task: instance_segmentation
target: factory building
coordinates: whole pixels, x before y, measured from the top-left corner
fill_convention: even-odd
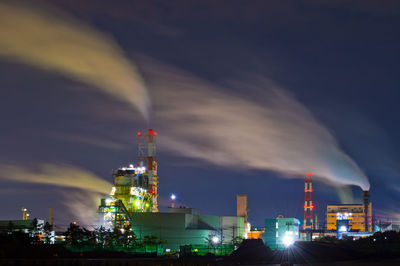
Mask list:
[[[165,251],[179,251],[182,246],[190,245],[199,249],[202,248],[225,245],[233,245],[237,240],[245,238],[245,221],[243,217],[231,216],[203,216],[199,210],[189,208],[169,208],[169,212],[164,213],[136,212],[131,215],[134,222],[133,230],[136,237],[139,241],[147,236],[155,236],[162,241],[162,246]]]
[[[137,133],[139,140],[138,149],[138,156],[139,162],[136,166],[132,164],[125,167],[121,167],[114,171],[112,176],[113,180],[113,185],[109,197],[101,199],[100,205],[98,209],[100,224],[109,229],[117,228],[122,229],[130,228],[133,224],[132,215],[137,212],[158,212],[157,192],[158,188],[157,162],[155,159],[156,149],[154,141],[157,134],[153,129],[149,129],[147,134]]]
[[[365,204],[349,204],[331,205],[327,205],[327,230],[330,231],[353,232],[371,232],[372,230],[372,204],[370,201],[367,206],[367,219],[365,219]],[[367,222],[367,228],[366,225],[366,220]]]
[[[29,220],[30,219],[24,219],[22,220],[1,220],[0,223],[0,232],[13,232],[20,231],[26,233],[30,233],[38,228],[43,228],[44,224],[44,220],[37,219],[37,223],[36,225],[33,219]],[[43,233],[43,230],[38,233]]]
[[[295,242],[299,240],[300,236],[299,235],[300,221],[295,218],[285,218],[282,216],[277,217],[279,218],[265,219],[265,224],[264,243],[272,249],[283,249],[290,246]]]
[[[247,195],[238,195],[238,216],[203,216],[200,211],[194,209],[181,207],[175,209],[175,195],[171,195],[172,205],[167,212],[158,212],[157,194],[158,186],[157,163],[155,159],[155,146],[154,141],[157,134],[154,130],[149,129],[147,134],[137,133],[140,140],[138,147],[138,164],[119,168],[112,173],[113,183],[109,196],[101,200],[98,210],[101,225],[107,229],[116,230],[132,230],[139,242],[150,238],[159,240],[164,251],[169,252],[180,251],[182,247],[190,252],[210,251],[219,247],[228,246],[232,249],[234,245],[246,237],[245,231],[248,226],[247,219]]]

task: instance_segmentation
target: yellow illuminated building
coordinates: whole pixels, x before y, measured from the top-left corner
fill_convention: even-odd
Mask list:
[[[349,220],[349,231],[365,231],[365,223],[364,204],[343,204],[339,205],[327,205],[327,230],[332,230],[337,231],[337,220],[342,220],[344,219]],[[372,206],[371,201],[368,205],[368,212],[367,217],[368,227],[368,231],[372,231]]]

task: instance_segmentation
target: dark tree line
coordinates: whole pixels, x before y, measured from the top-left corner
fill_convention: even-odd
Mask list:
[[[77,248],[88,247],[105,249],[103,248],[133,248],[151,246],[154,248],[164,242],[155,236],[145,236],[140,242],[137,238],[133,231],[128,227],[121,229],[108,230],[101,226],[93,230],[89,230],[75,223],[71,223],[68,228],[63,234],[65,237],[65,241],[55,241],[59,244],[69,247]],[[53,243],[51,240],[53,228],[49,223],[41,224],[38,223],[37,219],[32,220],[32,228],[28,232],[18,229],[11,221],[9,224],[6,231],[0,232],[0,244],[31,245],[40,245]]]
[[[164,242],[156,236],[145,236],[140,242],[137,238],[135,234],[130,227],[127,227],[122,229],[114,228],[114,230],[108,230],[101,226],[92,230],[88,230],[85,228],[80,226],[75,223],[71,223],[65,234],[65,244],[74,247],[90,246],[94,247],[105,248],[116,248],[120,247],[127,248],[133,248],[143,246],[151,246],[155,247]]]

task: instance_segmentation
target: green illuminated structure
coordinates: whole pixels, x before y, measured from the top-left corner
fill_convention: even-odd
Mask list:
[[[265,224],[264,243],[272,249],[283,249],[288,247],[296,241],[299,240],[299,233],[300,221],[295,218],[283,218],[277,217],[279,218],[265,219]]]
[[[148,192],[148,177],[146,174],[145,167],[135,167],[131,164],[130,166],[117,169],[113,174],[114,185],[108,198],[102,199],[98,211],[100,215],[100,221],[103,226],[110,229],[118,228],[120,229],[129,227],[133,224],[132,215],[136,212],[151,212],[153,205],[152,194]]]
[[[243,217],[231,216],[203,216],[199,210],[188,208],[169,208],[169,212],[165,213],[133,213],[132,217],[135,222],[132,228],[136,236],[139,241],[147,236],[155,236],[159,239],[163,240],[162,246],[165,251],[179,251],[182,246],[192,246],[192,252],[199,252],[202,250],[207,250],[210,252],[218,252],[228,246],[232,249],[233,245],[245,238],[245,222]]]

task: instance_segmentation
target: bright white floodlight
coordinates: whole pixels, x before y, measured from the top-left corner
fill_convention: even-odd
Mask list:
[[[220,238],[217,236],[213,236],[211,240],[212,240],[213,244],[218,244],[220,242]]]
[[[170,198],[171,200],[175,200],[176,199],[176,195],[175,194],[171,194]]]
[[[282,240],[282,241],[286,248],[290,247],[294,242],[293,236],[287,235],[285,235]]]

